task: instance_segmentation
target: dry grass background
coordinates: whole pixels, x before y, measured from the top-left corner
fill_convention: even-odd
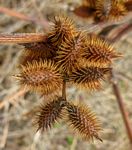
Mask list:
[[[81,91],[71,87],[67,90],[69,99],[74,100],[79,100],[84,102],[88,104],[97,114],[101,119],[104,130],[102,134],[103,143],[96,141],[93,143],[86,142],[73,135],[68,129],[66,125],[62,122],[60,125],[56,124],[54,128],[50,131],[41,135],[40,133],[36,133],[35,129],[32,125],[32,111],[35,106],[42,102],[43,99],[36,94],[27,92],[26,94],[22,94],[24,93],[16,82],[11,76],[13,74],[17,71],[17,65],[19,61],[22,47],[14,44],[15,45],[0,45],[0,149],[5,150],[131,150],[129,142],[123,122],[117,103],[110,84],[106,83],[105,82],[103,90],[96,92],[91,93],[86,91]],[[72,7],[78,5],[80,2],[80,0],[27,0],[0,0],[0,5],[6,7],[10,8],[28,15],[39,18],[51,18],[56,13],[64,11],[68,14],[74,19],[78,26],[87,26],[88,22],[81,19],[75,16],[69,12],[69,8],[72,9]],[[125,74],[116,74],[117,79],[118,79],[122,95],[125,101],[126,107],[130,114],[130,118],[132,122],[132,50],[132,33],[130,33],[116,43],[115,46],[119,51],[123,53],[124,57],[120,60],[116,61],[114,65],[114,69]],[[27,32],[44,32],[42,25],[37,25],[27,21],[23,21],[6,15],[0,14],[0,33]],[[18,96],[14,99],[12,99],[13,96]]]

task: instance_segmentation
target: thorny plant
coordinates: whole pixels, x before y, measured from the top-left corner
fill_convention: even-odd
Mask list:
[[[75,104],[67,99],[66,94],[67,84],[72,84],[82,89],[91,90],[97,90],[101,89],[103,81],[107,80],[107,77],[111,75],[112,65],[113,60],[121,56],[121,54],[117,52],[112,45],[102,38],[97,35],[93,34],[89,34],[85,31],[80,30],[76,27],[71,19],[67,17],[63,16],[55,16],[52,28],[47,34],[43,35],[38,35],[38,37],[31,34],[25,35],[23,36],[15,35],[12,37],[3,35],[3,42],[5,37],[8,42],[15,42],[20,44],[25,47],[20,60],[19,70],[19,74],[13,76],[20,82],[21,86],[29,90],[36,92],[40,94],[44,97],[44,103],[39,106],[36,112],[35,123],[37,126],[37,130],[45,131],[52,127],[55,123],[59,121],[60,119],[65,121],[74,131],[84,139],[89,140],[98,139],[102,141],[99,134],[102,129],[100,122],[96,115],[92,112],[90,108],[81,103]],[[96,10],[96,18],[101,18],[101,20],[108,19],[111,12],[109,8],[106,13],[102,13],[100,10],[107,7],[102,7],[101,1],[97,1],[96,5],[95,5],[94,1],[89,1],[91,6],[98,6]],[[114,8],[115,4],[112,0],[112,4],[110,7]],[[124,7],[118,7],[124,12]],[[122,17],[122,13],[117,15]],[[117,14],[112,14],[114,18]],[[33,40],[35,36],[35,43]],[[2,37],[0,39],[2,42]]]

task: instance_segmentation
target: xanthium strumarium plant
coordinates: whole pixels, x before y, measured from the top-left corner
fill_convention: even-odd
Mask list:
[[[96,21],[94,22],[107,21],[116,21],[123,17],[124,16],[130,11],[132,11],[132,0],[82,0],[82,5],[75,9],[74,12],[76,14],[79,16],[86,18],[91,17]]]
[[[15,76],[23,87],[35,92],[39,93],[44,96],[44,104],[38,107],[36,114],[35,121],[38,130],[44,131],[50,128],[57,122],[61,119],[66,121],[67,124],[79,135],[84,139],[88,140],[92,140],[96,138],[100,140],[99,133],[102,129],[99,120],[96,115],[92,112],[90,108],[80,103],[76,105],[68,100],[67,101],[66,94],[66,83],[75,85],[80,88],[91,90],[97,90],[101,88],[102,81],[105,80],[111,71],[111,67],[113,59],[120,56],[111,45],[100,37],[94,34],[89,34],[85,31],[81,31],[77,28],[75,26],[73,22],[70,18],[62,16],[55,16],[52,28],[46,35],[46,39],[41,42],[23,44],[25,48],[22,54],[20,61],[19,69],[19,73]],[[60,91],[62,92],[60,97]]]

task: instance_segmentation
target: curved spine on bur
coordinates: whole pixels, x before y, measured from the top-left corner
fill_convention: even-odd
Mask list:
[[[57,58],[58,63],[60,66],[61,71],[65,73],[70,74],[79,64],[80,59],[82,59],[83,47],[84,47],[85,35],[84,33],[79,32],[75,35],[77,36],[73,36],[71,39],[67,39],[66,37],[65,42],[64,42],[60,45],[59,50],[58,49],[56,60]]]
[[[32,61],[30,64],[29,62],[25,65],[20,65],[20,73],[18,75],[14,76],[18,79],[22,86],[27,87],[27,88],[36,92],[39,92],[44,95],[48,95],[48,94],[56,91],[61,89],[62,83],[62,79],[61,74],[60,74],[58,69],[54,62],[53,62],[49,60],[41,60],[37,61]]]
[[[49,129],[57,122],[59,122],[60,118],[61,120],[63,116],[63,112],[66,102],[66,101],[61,98],[63,97],[57,97],[55,98],[51,101],[47,102],[49,103],[43,104],[36,109],[37,110],[36,112],[36,116],[34,122],[34,123],[37,127],[37,130],[45,131]]]
[[[96,116],[91,110],[88,106],[81,104],[77,105],[71,104],[73,103],[68,103],[66,108],[67,110],[67,115],[66,120],[68,123],[71,128],[72,126],[72,129],[84,139],[87,140],[93,140],[95,138],[99,139],[101,141],[103,140],[99,137],[99,133],[102,129],[100,123],[100,122],[97,118]]]
[[[102,39],[96,35],[92,35],[94,34],[90,35],[89,35],[86,40],[85,47],[84,52],[83,50],[83,55],[82,55],[84,59],[84,62],[88,64],[91,64],[95,66],[99,66],[103,67],[102,66],[111,64],[112,60],[121,56],[121,54],[116,52],[112,45],[110,44],[106,41]]]
[[[74,35],[76,34],[76,30],[73,22],[70,18],[62,16],[55,16],[54,19],[54,24],[52,30],[48,33],[48,37],[47,42],[53,46],[58,48],[58,47],[65,39],[69,39],[70,38]]]
[[[77,68],[74,72],[73,71],[70,77],[70,81],[77,86],[79,86],[80,88],[91,89],[89,90],[100,89],[101,87],[101,81],[105,80],[107,75],[109,75],[109,74],[111,70],[111,68],[102,68],[94,67],[90,66],[92,67],[81,67]]]

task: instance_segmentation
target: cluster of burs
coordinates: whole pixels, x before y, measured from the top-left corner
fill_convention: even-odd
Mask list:
[[[107,77],[110,74],[112,65],[112,60],[120,56],[120,54],[116,52],[112,45],[98,36],[94,34],[89,34],[85,31],[80,30],[75,26],[73,21],[69,18],[65,16],[54,16],[53,24],[50,31],[48,31],[43,42],[23,44],[25,48],[22,53],[19,68],[19,73],[15,76],[23,87],[31,91],[37,92],[44,97],[43,102],[38,108],[36,112],[35,121],[38,130],[44,131],[49,129],[57,122],[61,120],[65,121],[68,126],[70,127],[79,135],[84,139],[88,140],[92,140],[96,138],[100,140],[99,133],[102,129],[99,121],[96,115],[86,105],[81,103],[75,104],[66,98],[66,86],[68,83],[68,86],[72,85],[82,89],[91,90],[100,90],[102,83]]]

